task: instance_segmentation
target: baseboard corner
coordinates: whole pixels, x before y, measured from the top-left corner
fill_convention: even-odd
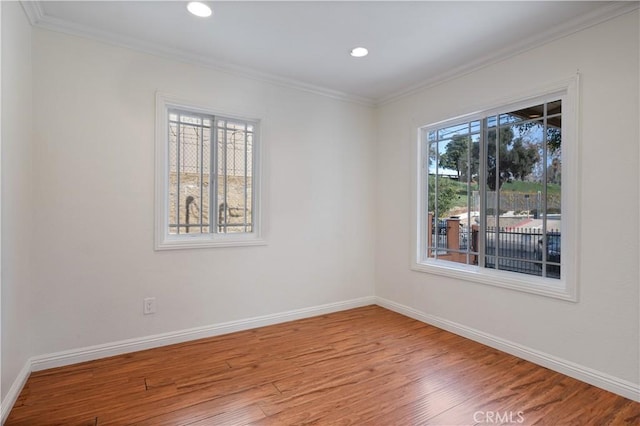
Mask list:
[[[266,326],[299,319],[375,304],[375,296],[364,297],[270,314],[238,320],[163,333],[79,348],[36,356],[31,359],[31,371],[37,371],[85,362],[107,357],[179,343]]]
[[[376,296],[376,304],[380,306],[406,316],[496,349],[518,357],[573,378],[640,403],[640,384],[633,383],[567,360],[481,331],[446,319],[422,312],[414,308],[380,297]]]
[[[19,372],[17,376],[6,395],[2,400],[0,407],[0,425],[3,425],[7,419],[30,375],[32,370],[31,363],[31,359],[28,359],[25,363],[23,367]]]

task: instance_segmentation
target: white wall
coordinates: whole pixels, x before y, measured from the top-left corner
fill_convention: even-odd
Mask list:
[[[639,383],[638,248],[639,154],[638,145],[638,11],[378,108],[377,115],[371,108],[40,29],[31,30],[17,2],[2,3],[2,393],[3,397],[28,357],[374,295],[432,315],[486,332],[634,383]],[[580,254],[580,300],[578,304],[410,271],[410,233],[412,120],[438,121],[531,87],[542,86],[572,76],[580,68],[581,75],[582,250]],[[263,139],[266,144],[268,246],[153,252],[154,106],[156,89],[232,112],[246,112],[264,116]],[[142,298],[157,296],[158,313],[142,316]],[[614,232],[610,224],[624,224],[624,232]]]
[[[2,154],[1,175],[2,189],[2,265],[1,290],[2,358],[1,383],[3,400],[28,358],[32,356],[31,299],[32,266],[31,233],[33,216],[31,159],[33,150],[32,141],[31,27],[18,2],[1,2],[2,12]]]
[[[37,243],[34,249],[36,296],[33,301],[35,352],[41,354],[331,303],[373,295],[374,223],[373,214],[374,114],[371,108],[128,50],[72,36],[36,29],[33,36],[35,153],[34,160],[35,200],[34,220]],[[157,90],[230,112],[245,112],[262,116],[268,178],[265,197],[268,246],[153,252],[154,190],[154,134],[155,94]],[[147,296],[156,296],[158,309],[156,315],[142,316],[142,299]]]
[[[640,383],[638,228],[639,143],[638,70],[639,55],[638,10],[623,16],[386,105],[379,109],[377,180],[377,210],[376,295],[426,314],[457,323],[596,370],[632,383]],[[581,76],[581,167],[582,213],[580,262],[579,303],[572,303],[495,287],[410,271],[411,201],[411,156],[414,139],[412,120],[416,119],[426,124],[468,113],[485,104],[571,77],[579,69]]]

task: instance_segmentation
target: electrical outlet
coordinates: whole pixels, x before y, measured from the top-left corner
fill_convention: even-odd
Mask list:
[[[145,315],[150,314],[154,314],[156,311],[156,298],[154,297],[149,297],[144,299],[143,308],[143,314]]]

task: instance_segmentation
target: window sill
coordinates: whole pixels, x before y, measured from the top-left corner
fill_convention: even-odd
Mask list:
[[[568,301],[573,302],[577,302],[577,294],[569,284],[563,279],[559,280],[526,275],[505,271],[497,271],[470,265],[461,265],[450,266],[454,262],[431,261],[419,263],[413,262],[411,269],[415,271],[433,274],[466,281],[499,287]]]
[[[212,238],[209,236],[177,237],[168,237],[161,241],[155,243],[155,251],[186,249],[217,248],[230,247],[257,246],[262,246],[267,245],[267,241],[252,234],[244,235],[235,235],[231,236],[227,235]]]

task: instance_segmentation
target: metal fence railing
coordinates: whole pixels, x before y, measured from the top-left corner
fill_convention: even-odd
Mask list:
[[[520,228],[516,229],[488,227],[486,231],[485,242],[485,267],[540,276],[543,275],[543,266],[546,265],[546,276],[554,278],[560,278],[560,261],[559,244],[557,252],[554,254],[553,240],[559,240],[560,234],[559,230],[551,230],[547,232],[547,243],[545,248],[545,239],[541,229],[533,228]]]

